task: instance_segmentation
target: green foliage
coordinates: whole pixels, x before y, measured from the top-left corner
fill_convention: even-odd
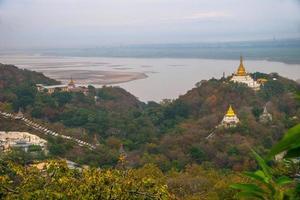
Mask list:
[[[262,108],[258,106],[254,106],[252,109],[252,112],[253,114],[256,118],[257,120],[263,112],[263,108]]]
[[[55,98],[58,103],[60,107],[65,105],[65,104],[70,102],[72,98],[72,94],[68,92],[56,92],[51,95]]]
[[[285,90],[285,88],[283,84],[276,80],[271,80],[267,82],[266,82],[262,88],[260,92],[260,95],[267,100],[271,100],[269,99],[274,96],[279,96],[283,94]]]
[[[295,181],[290,178],[286,176],[275,176],[274,173],[275,170],[267,165],[266,161],[262,158],[254,151],[252,151],[255,158],[261,170],[257,170],[256,172],[247,172],[244,174],[256,183],[247,184],[243,184],[239,183],[230,185],[232,189],[233,188],[239,190],[238,196],[241,198],[268,199],[272,200],[276,200],[299,199],[299,183],[295,183]],[[286,152],[285,158],[300,158],[300,123],[294,127],[288,130],[284,136],[271,150],[268,156],[269,158],[273,157],[278,154]],[[299,163],[292,161],[288,161],[290,162],[286,162],[289,166],[293,166],[295,169],[295,165],[299,165]],[[295,188],[287,186],[293,184],[294,184]]]
[[[272,171],[263,158],[262,158],[254,151],[252,151],[255,158],[258,164],[261,169],[254,172],[247,172],[243,174],[256,182],[253,183],[247,183],[239,184],[241,183],[231,184],[231,188],[239,190],[238,197],[243,198],[255,199],[272,200],[282,200],[291,198],[291,192],[289,187],[285,186],[294,182],[291,179],[285,176],[275,177],[272,175]]]
[[[13,103],[14,110],[18,110],[20,108],[26,109],[27,106],[32,105],[34,104],[35,100],[35,96],[37,92],[35,88],[27,85],[22,85],[15,89],[16,98]]]
[[[99,90],[98,91],[97,95],[100,99],[107,100],[114,100],[116,97],[112,95],[109,91],[110,90],[105,89],[107,88],[105,87]]]
[[[199,163],[203,162],[206,158],[206,156],[202,149],[199,147],[193,146],[195,147],[191,147],[190,150],[190,155],[192,159]]]
[[[285,134],[282,140],[275,145],[271,150],[269,154],[269,157],[272,157],[282,152],[286,151],[286,153],[285,157],[287,158],[291,158],[300,157],[300,124],[299,124],[294,127],[288,130]]]
[[[60,138],[53,138],[49,137],[48,140],[48,145],[49,153],[54,156],[62,156],[71,149],[73,148],[73,144],[69,142],[65,142]]]
[[[47,157],[41,149],[36,147],[37,146],[31,146],[28,151],[29,152],[25,152],[23,149],[15,148],[6,153],[1,152],[0,156],[0,160],[2,159],[8,161],[24,166],[30,164],[35,161],[46,159]]]
[[[162,200],[173,199],[164,180],[160,179],[162,175],[159,169],[153,166],[146,166],[139,170],[127,170],[125,171],[114,169],[103,170],[99,169],[84,169],[81,171],[69,169],[64,161],[58,161],[52,160],[44,162],[44,166],[43,170],[38,170],[34,165],[27,167],[23,167],[14,163],[0,160],[0,198],[3,199],[126,199],[147,200],[151,199],[156,200]]]

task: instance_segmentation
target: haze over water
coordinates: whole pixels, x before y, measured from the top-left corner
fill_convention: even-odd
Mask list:
[[[99,73],[99,80],[102,73],[109,73],[114,80],[119,80],[123,83],[112,84],[122,87],[143,101],[155,101],[159,102],[163,99],[171,99],[176,98],[194,87],[196,83],[204,79],[209,79],[213,77],[218,78],[222,77],[223,73],[227,76],[232,74],[237,68],[239,64],[239,57],[235,60],[194,59],[188,58],[137,58],[81,57],[47,56],[27,56],[18,55],[14,56],[0,56],[1,63],[14,64],[19,67],[25,68],[41,72],[48,76],[65,82],[76,72],[82,73],[82,77]],[[289,64],[260,60],[248,60],[245,58],[244,64],[248,72],[254,72],[258,71],[267,73],[276,72],[283,76],[296,80],[300,78],[300,64]],[[87,78],[78,80],[74,79],[79,84],[85,85],[90,84],[98,87],[102,84],[97,84],[97,80]],[[121,77],[122,73],[127,74],[135,74],[135,78],[127,80]],[[143,74],[147,75],[146,79]]]

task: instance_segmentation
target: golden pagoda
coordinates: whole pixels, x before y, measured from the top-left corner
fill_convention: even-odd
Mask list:
[[[246,76],[247,74],[245,68],[243,64],[243,58],[244,57],[240,56],[240,64],[236,73],[237,76]]]
[[[235,72],[230,80],[237,83],[241,83],[245,84],[249,87],[256,91],[260,89],[260,85],[262,85],[256,81],[248,74],[247,73],[243,64],[243,58],[244,57],[240,56],[240,64],[236,72]]]
[[[75,83],[72,77],[71,76],[70,82],[68,84],[68,88],[75,88]]]
[[[238,122],[239,124],[239,120],[233,109],[231,105],[230,105],[220,125],[221,126],[225,127],[226,128],[231,127],[235,127]]]
[[[230,117],[235,116],[235,113],[231,105],[230,105],[228,110],[226,114],[226,116]]]

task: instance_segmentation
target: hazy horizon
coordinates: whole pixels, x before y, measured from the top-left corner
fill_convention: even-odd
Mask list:
[[[0,49],[21,48],[61,48],[86,47],[114,45],[155,44],[212,42],[241,41],[247,41],[296,38],[300,38],[300,0],[269,0],[261,1],[257,0],[249,1],[226,0],[222,1],[190,0],[125,0],[121,1],[113,0],[108,1],[98,0],[0,0],[0,29],[1,33],[0,44]]]

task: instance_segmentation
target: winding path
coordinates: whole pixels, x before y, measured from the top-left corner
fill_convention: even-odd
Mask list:
[[[1,115],[5,118],[10,118],[10,119],[23,121],[27,126],[32,128],[46,135],[50,135],[56,137],[60,137],[70,141],[74,142],[80,146],[85,146],[92,150],[96,148],[95,146],[91,144],[75,138],[73,137],[64,135],[60,133],[58,133],[49,129],[22,116],[22,117],[15,114],[0,111],[0,115]]]

